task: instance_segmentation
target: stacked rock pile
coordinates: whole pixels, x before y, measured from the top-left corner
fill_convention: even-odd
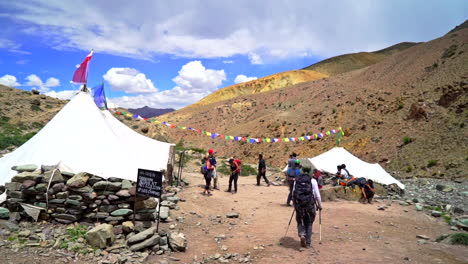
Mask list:
[[[157,199],[135,195],[135,182],[114,178],[105,179],[85,172],[74,174],[57,170],[43,166],[39,169],[34,165],[15,166],[14,169],[20,173],[13,177],[11,182],[5,184],[7,195],[7,200],[4,206],[11,212],[20,212],[21,217],[27,217],[20,204],[20,203],[33,205],[45,209],[40,211],[39,220],[51,220],[66,224],[77,222],[104,222],[114,225],[133,219],[149,227],[156,218],[156,209],[158,204]],[[164,194],[161,210],[161,220],[169,218],[169,208],[175,208],[178,198],[172,193]]]

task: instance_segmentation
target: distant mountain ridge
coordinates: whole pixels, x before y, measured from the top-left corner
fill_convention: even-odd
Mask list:
[[[128,111],[132,113],[140,116],[144,118],[149,118],[158,116],[175,111],[175,109],[170,108],[162,109],[152,108],[147,106],[143,106],[145,107],[133,109],[129,108]]]

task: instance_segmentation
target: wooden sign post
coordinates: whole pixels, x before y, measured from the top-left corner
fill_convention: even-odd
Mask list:
[[[162,184],[163,173],[158,171],[154,171],[142,169],[138,169],[137,181],[136,190],[136,195],[138,194],[151,197],[158,198],[158,204],[157,227],[157,233],[159,230],[159,220],[161,197],[163,189]],[[134,213],[134,221],[135,219],[136,210]],[[135,204],[136,202],[136,196],[135,198]]]

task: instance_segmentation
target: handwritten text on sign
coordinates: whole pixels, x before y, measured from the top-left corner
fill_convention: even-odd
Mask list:
[[[152,197],[159,197],[161,196],[162,186],[162,173],[157,171],[146,170],[142,169],[138,169],[137,185],[136,189],[136,193]]]

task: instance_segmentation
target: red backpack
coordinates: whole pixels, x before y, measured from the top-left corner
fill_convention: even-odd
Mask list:
[[[234,160],[234,161],[239,167],[239,175],[241,172],[241,160],[237,159]]]

